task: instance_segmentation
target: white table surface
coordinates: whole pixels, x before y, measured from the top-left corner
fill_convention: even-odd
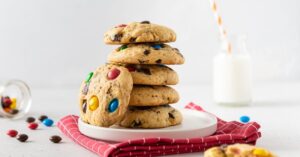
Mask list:
[[[223,107],[214,104],[212,100],[212,93],[211,86],[206,84],[202,84],[190,86],[179,86],[174,87],[180,91],[181,99],[177,106],[182,107],[190,101],[200,105],[207,110],[226,120],[238,120],[241,115],[249,115],[251,119],[261,124],[262,137],[258,140],[257,145],[271,150],[280,157],[295,157],[300,155],[300,127],[299,123],[300,115],[300,82],[288,82],[284,83],[256,83],[254,87],[254,101],[250,106],[244,107]],[[77,157],[97,157],[94,154],[77,145],[60,133],[57,127],[47,128],[41,125],[39,129],[34,131],[28,129],[24,118],[16,121],[0,118],[0,157],[60,157],[64,156]],[[37,117],[42,114],[45,114],[52,118],[56,121],[60,118],[68,114],[78,114],[77,99],[77,89],[36,89],[32,91],[33,95],[33,106],[28,116],[33,116]],[[21,132],[29,135],[29,141],[25,143],[21,143],[15,139],[8,137],[5,132],[9,129],[15,129]],[[63,137],[63,142],[60,144],[53,144],[47,139],[52,135],[57,134]],[[202,153],[192,153],[176,156],[202,156]]]

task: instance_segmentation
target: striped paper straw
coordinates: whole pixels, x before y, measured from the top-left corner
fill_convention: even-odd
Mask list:
[[[228,39],[227,36],[227,34],[223,26],[223,21],[217,9],[217,6],[215,0],[209,0],[210,2],[211,8],[213,12],[215,19],[216,20],[218,25],[219,31],[221,38],[226,44],[227,49],[226,49],[229,54],[231,53],[231,44]]]

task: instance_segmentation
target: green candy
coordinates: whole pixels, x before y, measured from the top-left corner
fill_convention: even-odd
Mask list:
[[[90,81],[93,75],[93,72],[90,72],[87,77],[85,81],[85,83],[91,82]]]
[[[127,45],[122,45],[119,50],[121,51],[127,48]]]

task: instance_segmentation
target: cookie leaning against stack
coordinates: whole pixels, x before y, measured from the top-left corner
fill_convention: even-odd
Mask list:
[[[179,101],[179,95],[176,90],[166,85],[174,85],[178,83],[178,78],[177,73],[166,65],[183,64],[184,62],[184,58],[177,48],[174,48],[164,43],[176,41],[176,35],[174,31],[166,27],[159,25],[150,23],[149,21],[144,21],[142,22],[135,22],[127,24],[123,24],[115,27],[105,33],[104,42],[107,44],[117,44],[122,45],[108,55],[108,64],[124,66],[130,71],[133,81],[133,88],[130,96],[129,107],[123,118],[118,124],[124,127],[139,128],[161,128],[180,124],[182,120],[181,113],[169,105]]]

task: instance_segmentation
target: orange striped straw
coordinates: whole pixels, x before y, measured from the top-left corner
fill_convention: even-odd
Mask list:
[[[220,15],[219,14],[218,9],[217,11],[217,6],[215,0],[210,0],[210,2],[211,8],[214,14],[214,16],[217,22],[221,38],[226,44],[227,48],[227,52],[230,54],[232,50],[231,47],[231,43],[228,41],[227,34],[223,26],[223,21]]]

